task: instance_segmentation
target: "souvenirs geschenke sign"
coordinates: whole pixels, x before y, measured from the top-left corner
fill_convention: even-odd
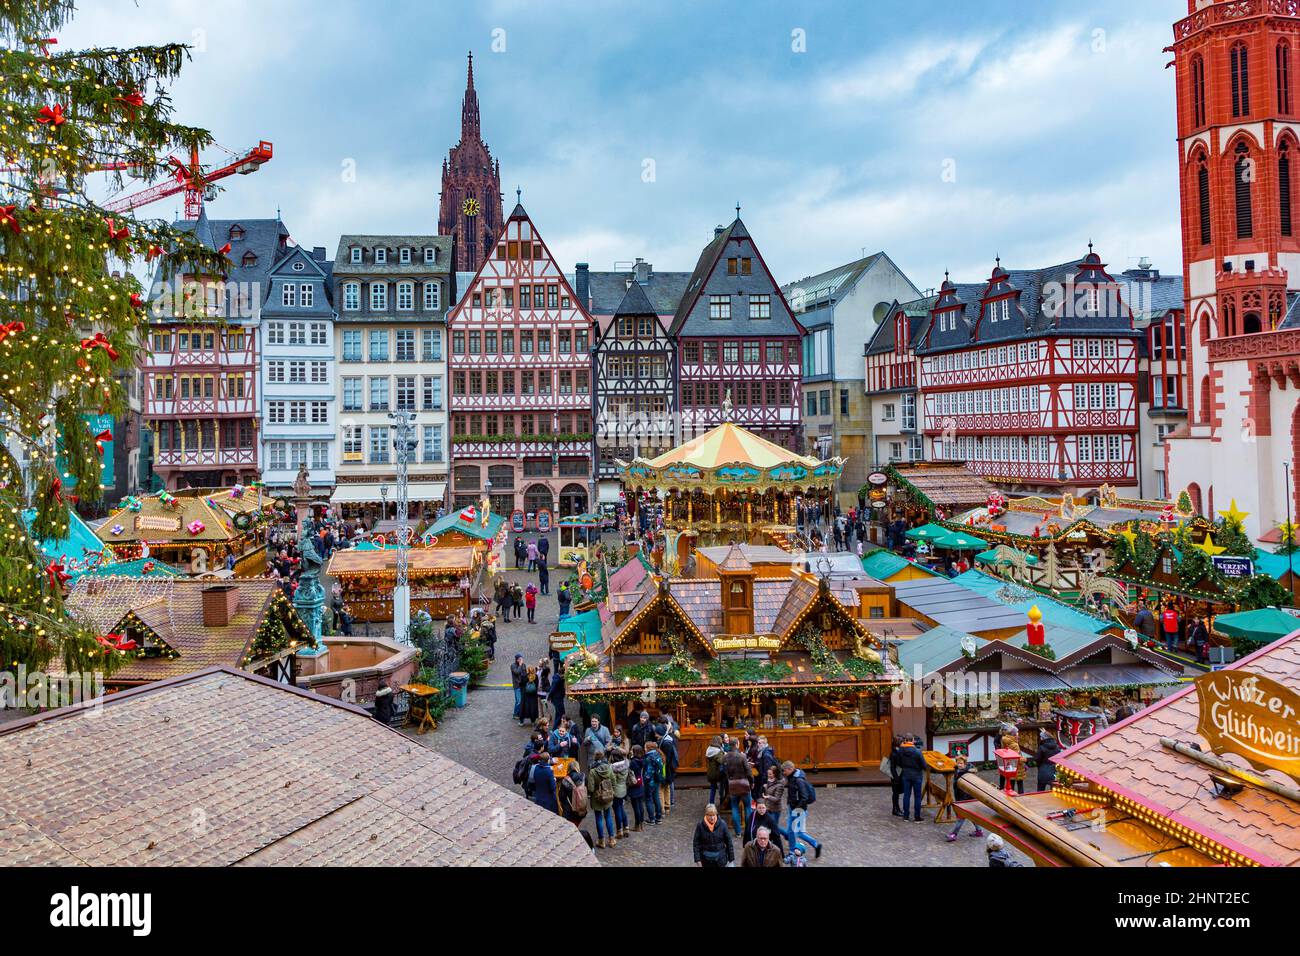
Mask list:
[[[1242,757],[1258,770],[1275,769],[1300,782],[1300,694],[1267,677],[1241,670],[1223,670],[1204,675],[1196,680],[1200,709],[1197,732],[1206,739],[1215,754],[1233,753]]]
[[[577,636],[570,632],[552,632],[549,638],[550,648],[555,651],[561,652],[573,649],[577,646]]]

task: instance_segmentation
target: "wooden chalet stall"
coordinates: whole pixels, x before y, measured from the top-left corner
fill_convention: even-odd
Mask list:
[[[130,561],[147,555],[194,573],[224,569],[229,555],[234,555],[236,577],[255,577],[266,571],[265,524],[276,512],[274,500],[261,500],[255,488],[239,486],[229,489],[187,489],[139,497],[129,496],[94,532],[117,561]]]
[[[797,454],[728,421],[653,459],[636,458],[631,462],[617,461],[631,508],[662,504],[664,525],[671,541],[682,543],[670,568],[686,566],[688,540],[705,545],[744,541],[749,543],[788,542],[794,537],[799,499],[827,502],[832,494],[845,462],[841,457],[824,460]]]
[[[947,519],[968,509],[984,504],[997,490],[995,485],[968,469],[964,463],[948,461],[921,461],[907,464],[889,465],[884,472],[887,478],[887,508],[881,510],[888,521],[903,519],[911,526]]]
[[[446,618],[456,611],[468,612],[473,596],[481,589],[483,565],[474,547],[412,547],[407,550],[411,611],[425,610],[435,619]],[[345,604],[355,619],[364,622],[389,622],[393,620],[393,589],[395,584],[398,548],[358,548],[336,551],[328,564],[328,574],[340,582]]]
[[[717,733],[739,734],[749,726],[766,735],[777,756],[807,769],[865,770],[876,767],[892,742],[888,695],[898,681],[896,670],[883,656],[883,644],[837,598],[828,581],[803,573],[791,577],[759,578],[737,545],[709,579],[668,579],[636,571],[636,590],[610,594],[594,665],[573,665],[568,693],[580,701],[607,703],[614,721],[630,728],[634,713],[644,708],[670,712],[682,727],[681,772],[697,773],[706,770],[704,751]],[[610,581],[624,581],[620,568]],[[653,687],[653,704],[644,699]]]
[[[1214,671],[1053,758],[1058,770],[1056,785],[1048,792],[1009,796],[970,774],[957,785],[967,800],[956,805],[956,813],[1003,837],[1042,866],[1300,866],[1300,633],[1295,633],[1221,670]]]

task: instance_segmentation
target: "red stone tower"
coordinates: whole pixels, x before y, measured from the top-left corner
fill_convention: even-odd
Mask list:
[[[443,163],[439,223],[439,235],[455,235],[455,270],[470,272],[477,271],[502,229],[503,222],[499,167],[481,137],[479,107],[474,85],[472,52],[469,56],[466,91],[463,98],[461,138]]]

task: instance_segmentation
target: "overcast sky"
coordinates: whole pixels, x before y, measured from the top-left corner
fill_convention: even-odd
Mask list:
[[[945,267],[964,282],[986,278],[996,254],[1013,269],[1041,266],[1078,257],[1090,238],[1115,270],[1148,256],[1167,275],[1180,271],[1173,76],[1165,67],[1172,23],[1187,12],[1184,0],[1066,2],[771,2],[715,0],[621,2],[397,0],[81,0],[77,18],[60,36],[60,51],[92,44],[120,46],[175,40],[196,44],[194,58],[173,90],[178,120],[210,129],[218,142],[235,149],[270,139],[276,158],[253,176],[231,178],[209,213],[220,218],[282,216],[298,243],[335,249],[341,232],[416,233],[436,230],[441,161],[458,137],[467,50],[473,50],[484,137],[501,166],[507,212],[519,185],[525,206],[566,269],[583,260],[600,270],[641,255],[662,270],[690,270],[715,224],[731,220],[736,202],[778,281],[791,281],[883,248],[922,290],[939,284]],[[140,215],[172,216],[175,199],[139,210]]]

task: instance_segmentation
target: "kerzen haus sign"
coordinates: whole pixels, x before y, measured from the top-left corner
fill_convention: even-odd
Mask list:
[[[1200,709],[1197,732],[1207,740],[1213,753],[1237,753],[1258,770],[1274,769],[1300,781],[1300,694],[1271,679],[1248,671],[1225,670],[1206,674],[1196,680]]]

